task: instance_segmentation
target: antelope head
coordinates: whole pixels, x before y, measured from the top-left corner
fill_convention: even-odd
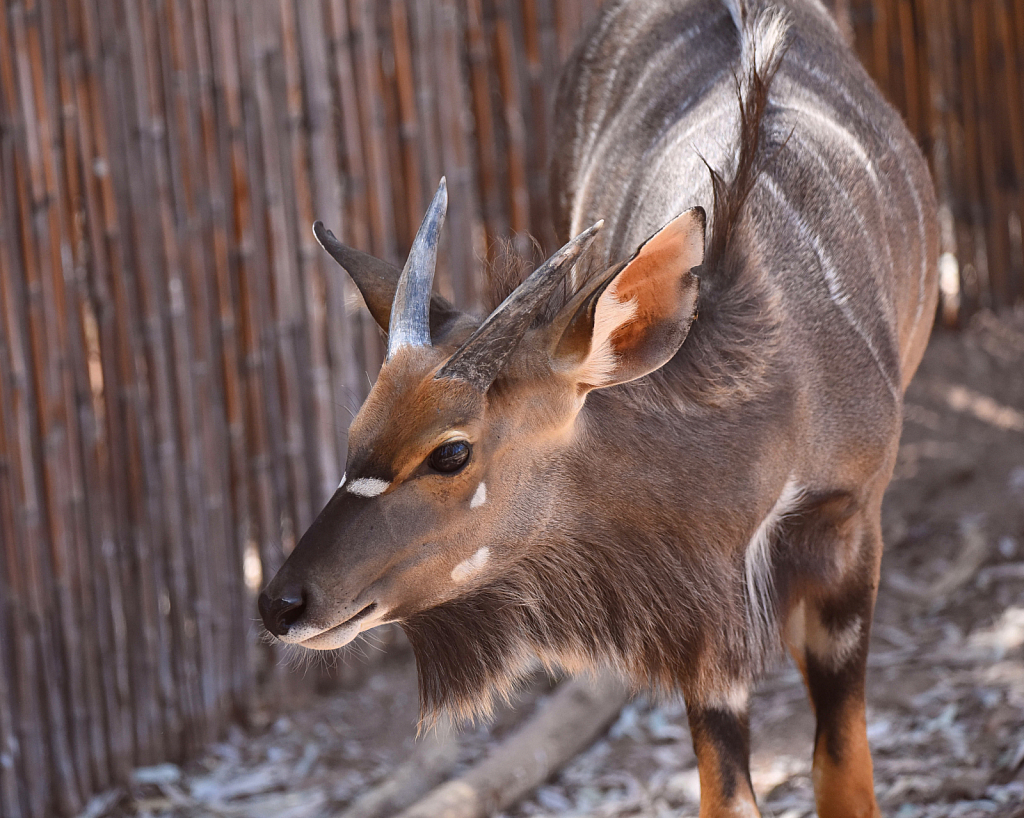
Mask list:
[[[694,315],[699,282],[691,270],[704,259],[704,212],[698,208],[680,215],[648,240],[631,259],[586,280],[552,317],[540,318],[548,301],[601,228],[601,222],[580,233],[531,274],[482,324],[431,292],[438,240],[448,197],[443,179],[417,233],[403,271],[343,245],[319,222],[313,228],[320,243],[353,278],[375,320],[388,334],[386,359],[375,385],[351,425],[345,478],[259,599],[265,627],[281,641],[319,650],[340,648],[362,632],[385,622],[402,622],[493,583],[533,549],[559,510],[565,485],[586,478],[568,473],[561,465],[566,449],[587,445],[585,401],[588,392],[638,378],[662,366],[680,348]]]

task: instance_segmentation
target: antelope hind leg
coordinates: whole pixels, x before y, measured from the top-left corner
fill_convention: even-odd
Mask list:
[[[793,609],[788,620],[786,642],[803,675],[816,717],[816,727],[813,762],[813,780],[819,818],[876,818],[880,815],[874,795],[872,762],[867,739],[865,709],[865,678],[870,626],[877,585],[877,566],[874,571],[866,572],[838,592],[821,597],[806,596]],[[877,562],[880,550],[880,535],[877,548],[869,547],[862,555]]]

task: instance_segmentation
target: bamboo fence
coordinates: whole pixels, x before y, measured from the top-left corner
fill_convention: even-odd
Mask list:
[[[320,217],[348,243],[399,264],[438,178],[447,174],[451,202],[438,275],[441,292],[470,307],[481,301],[480,271],[503,236],[527,255],[554,244],[546,192],[549,104],[554,77],[598,0],[7,0],[0,18],[0,815],[14,817],[76,814],[91,794],[125,778],[132,767],[187,756],[253,705],[260,654],[253,599],[262,577],[272,573],[341,478],[347,425],[382,360],[381,340],[348,280],[316,245],[309,226]],[[1019,304],[1024,293],[1021,216],[1024,211],[1024,0],[839,0],[838,14],[871,72],[899,107],[930,156],[943,206],[943,238],[963,311]]]

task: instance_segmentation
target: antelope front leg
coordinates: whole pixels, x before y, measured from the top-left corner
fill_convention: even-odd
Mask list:
[[[723,703],[707,704],[687,703],[687,713],[694,748],[697,758],[700,783],[700,818],[756,818],[760,815],[755,802],[749,771],[749,731],[747,695],[733,693],[723,699]]]
[[[799,603],[791,615],[787,641],[804,677],[816,717],[816,728],[813,763],[813,780],[819,818],[876,818],[880,815],[874,795],[872,762],[867,739],[865,709],[865,678],[870,622],[875,593],[874,585],[825,601]]]

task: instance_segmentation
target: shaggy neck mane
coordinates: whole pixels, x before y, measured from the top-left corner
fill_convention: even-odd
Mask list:
[[[671,538],[637,540],[638,532],[619,530],[577,538],[546,536],[524,548],[527,555],[494,582],[465,596],[410,617],[402,624],[416,655],[422,716],[429,723],[444,710],[462,721],[490,715],[496,699],[508,700],[539,661],[549,672],[559,668],[577,672],[604,666],[616,669],[637,687],[669,692],[681,684],[700,687],[699,668],[693,659],[701,652],[717,654],[721,666],[729,667],[740,677],[749,672],[750,645],[743,630],[725,632],[728,623],[743,622],[742,566],[727,564],[708,543],[685,548]],[[716,646],[702,643],[711,634]]]

